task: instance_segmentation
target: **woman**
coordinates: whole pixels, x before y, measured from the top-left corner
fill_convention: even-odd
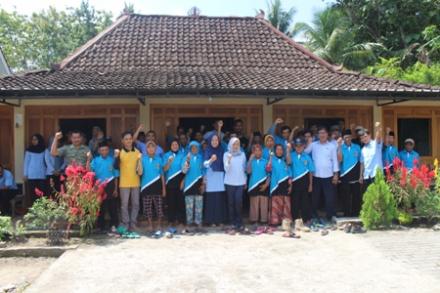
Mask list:
[[[206,193],[205,222],[210,225],[214,226],[222,224],[224,222],[225,210],[225,197],[224,193],[225,189],[224,182],[224,167],[222,158],[224,154],[223,148],[220,143],[220,137],[215,133],[210,139],[210,141],[204,154],[204,162],[203,164],[206,169],[205,179],[206,189]]]
[[[43,137],[39,134],[34,134],[31,139],[31,144],[26,150],[24,158],[24,169],[23,180],[27,183],[30,196],[30,204],[32,204],[36,198],[42,194],[47,195],[46,184],[46,171],[45,156],[46,148]]]
[[[236,137],[232,137],[229,142],[228,147],[228,152],[224,153],[223,160],[225,172],[225,177],[224,181],[227,194],[228,204],[229,219],[231,223],[231,228],[228,233],[234,235],[236,230],[242,230],[243,227],[241,214],[242,210],[243,193],[246,186],[246,155],[241,151],[240,140]]]
[[[165,178],[166,187],[166,191],[167,197],[166,197],[168,209],[167,211],[168,221],[171,224],[185,224],[185,202],[184,197],[180,188],[180,184],[183,179],[184,175],[181,168],[183,158],[187,154],[179,150],[180,148],[179,143],[176,139],[172,139],[170,146],[170,151],[164,154],[163,161],[163,167]]]

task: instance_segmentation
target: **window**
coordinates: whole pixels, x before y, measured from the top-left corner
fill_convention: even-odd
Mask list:
[[[415,150],[422,156],[432,156],[431,143],[431,119],[427,118],[398,118],[398,144],[399,150],[404,149],[404,143],[405,139],[410,138],[414,139],[415,143]]]

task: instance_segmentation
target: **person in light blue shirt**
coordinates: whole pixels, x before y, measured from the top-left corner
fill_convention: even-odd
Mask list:
[[[204,214],[205,223],[215,226],[224,223],[226,212],[226,203],[224,179],[224,168],[223,159],[224,151],[218,135],[213,134],[204,153],[204,166],[206,170],[205,177],[206,197],[205,216]]]
[[[225,172],[225,178],[224,182],[228,199],[228,204],[229,220],[232,226],[228,233],[234,234],[236,230],[241,230],[243,227],[242,217],[241,212],[242,212],[243,194],[247,182],[246,169],[246,157],[241,148],[240,140],[236,137],[232,137],[229,141],[228,146],[228,151],[224,153],[223,160]]]
[[[290,140],[291,130],[289,126],[285,125],[283,120],[281,118],[277,118],[274,122],[272,126],[269,128],[268,133],[274,137],[275,144],[280,144],[285,150],[287,145],[287,144]]]
[[[186,217],[186,222],[187,226],[192,225],[194,222],[201,230],[203,217],[203,200],[204,186],[203,177],[204,173],[203,162],[203,158],[201,154],[201,145],[196,141],[190,141],[190,151],[182,162],[182,171],[185,175],[183,183],[183,192],[185,197]]]
[[[415,151],[414,150],[415,143],[413,139],[412,138],[408,138],[404,141],[405,149],[399,152],[399,157],[402,162],[402,165],[408,169],[410,172],[414,167],[418,167],[420,163],[420,155]]]
[[[295,229],[302,229],[303,224],[309,226],[312,215],[310,195],[312,191],[313,181],[313,173],[315,170],[314,164],[310,156],[304,152],[305,144],[305,140],[302,138],[297,138],[294,142],[295,150],[290,152],[290,144],[288,147],[289,152],[286,158],[290,168],[291,168],[292,180],[292,190],[291,195],[292,217],[295,221]],[[302,223],[297,220],[301,219]]]
[[[268,222],[269,195],[268,188],[270,181],[270,176],[266,169],[267,167],[268,161],[262,157],[262,148],[260,144],[254,144],[252,147],[252,153],[249,159],[247,167],[247,172],[249,176],[248,191],[250,199],[250,211],[249,220],[253,223],[259,222],[265,226]],[[257,232],[260,233],[264,231],[260,227]]]
[[[271,174],[270,187],[269,191],[271,198],[271,209],[270,224],[274,226],[280,225],[284,219],[292,220],[291,209],[291,201],[290,197],[292,181],[291,180],[291,170],[288,166],[284,154],[284,149],[282,145],[278,144],[275,147],[275,154],[269,159],[268,170]]]
[[[379,122],[375,122],[375,137],[373,140],[369,131],[365,129],[359,131],[358,134],[363,144],[361,151],[362,160],[364,164],[364,167],[361,171],[361,175],[363,175],[363,183],[362,188],[364,193],[369,185],[373,182],[377,172],[380,171],[381,173],[383,169],[382,154],[382,130]]]
[[[163,163],[162,162],[165,177],[166,187],[166,197],[168,208],[167,210],[168,222],[175,225],[185,223],[185,201],[180,186],[184,176],[181,166],[182,166],[182,162],[185,158],[187,154],[186,152],[182,152],[178,141],[175,139],[170,142],[170,150],[164,154]],[[186,134],[182,134],[186,138]]]
[[[135,142],[135,147],[144,155],[148,154],[147,153],[147,147],[146,142],[153,141],[156,145],[155,155],[161,157],[163,156],[164,152],[162,148],[157,144],[156,135],[155,131],[151,130],[148,131],[145,136],[145,141],[140,140],[138,139],[140,135],[143,131],[145,127],[141,124],[133,135],[133,139]]]
[[[385,171],[389,170],[390,174],[393,174],[394,172],[393,164],[395,159],[399,157],[399,153],[397,148],[394,144],[394,141],[395,137],[394,132],[387,128],[386,133],[386,139],[385,143],[386,143],[383,148],[383,163]]]
[[[46,173],[46,169],[45,158],[46,148],[43,137],[39,134],[34,134],[31,138],[31,144],[26,150],[24,158],[23,175],[23,180],[27,183],[30,194],[30,199],[32,203],[41,195],[47,195]]]
[[[149,230],[153,232],[153,203],[158,219],[158,226],[160,229],[163,216],[163,208],[162,197],[166,197],[166,192],[165,181],[163,171],[163,161],[161,157],[156,154],[156,143],[152,140],[148,140],[146,144],[147,154],[142,156],[141,189],[141,194],[143,201],[144,214],[147,218]]]
[[[17,192],[17,186],[14,179],[13,175],[10,171],[5,169],[3,165],[0,165],[0,215],[11,215],[11,209],[10,200],[13,199]]]
[[[346,129],[343,134],[343,137],[337,141],[338,147],[338,159],[341,165],[340,172],[340,178],[341,182],[340,189],[343,202],[344,216],[349,217],[358,217],[360,210],[362,201],[361,192],[361,185],[363,182],[363,178],[361,175],[361,171],[363,167],[363,158],[361,155],[361,149],[359,145],[352,142],[352,133],[350,129]]]
[[[114,168],[115,162],[114,157],[110,155],[110,147],[106,141],[99,142],[97,147],[98,155],[93,158],[93,154],[90,150],[87,154],[87,159],[86,168],[94,172],[96,180],[100,183],[104,185],[104,189],[105,197],[101,204],[101,210],[97,221],[98,227],[101,231],[108,231],[109,228],[114,230],[119,225],[118,210],[118,183],[119,171]],[[108,211],[110,218],[110,224],[108,228],[106,225],[105,216]]]
[[[318,218],[318,210],[320,203],[321,196],[324,195],[327,220],[335,221],[335,210],[336,188],[338,181],[339,163],[337,157],[337,148],[335,144],[328,141],[329,137],[328,131],[326,127],[320,126],[318,130],[319,141],[312,142],[312,138],[309,138],[308,144],[305,149],[305,153],[310,154],[313,160],[315,166],[315,170],[313,174],[312,209],[313,217]]]

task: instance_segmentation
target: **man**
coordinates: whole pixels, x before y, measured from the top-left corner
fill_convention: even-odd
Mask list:
[[[144,125],[140,124],[133,136],[133,140],[135,141],[135,146],[142,154],[147,155],[146,144],[149,141],[153,141],[156,145],[156,156],[158,156],[162,157],[164,153],[163,149],[157,144],[156,138],[156,134],[154,130],[149,130],[145,135],[145,141],[143,141],[139,140],[139,136],[144,130]]]
[[[338,182],[339,163],[337,157],[337,150],[336,146],[328,141],[329,136],[326,128],[321,125],[318,129],[318,134],[319,140],[315,142],[312,142],[312,138],[309,139],[305,152],[310,154],[311,153],[313,161],[315,165],[315,171],[313,174],[313,188],[312,195],[313,215],[316,219],[318,217],[317,212],[319,206],[321,194],[324,194],[325,202],[326,216],[328,220],[335,221],[335,208],[336,186]]]
[[[385,143],[383,150],[383,162],[385,171],[389,170],[392,175],[394,172],[393,164],[395,157],[396,159],[399,155],[397,148],[394,145],[394,133],[390,128],[386,128],[386,132]]]
[[[337,142],[338,140],[341,136],[341,130],[339,125],[332,125],[330,129],[330,139],[329,141],[337,146]]]
[[[224,125],[222,120],[216,120],[213,124],[213,130],[206,132],[203,136],[203,140],[207,141],[208,142],[210,141],[212,136],[215,134],[217,134],[220,138],[221,141],[223,141],[225,137],[225,135],[222,131],[222,129],[223,125]],[[190,138],[190,135],[189,136]]]
[[[52,144],[51,149],[51,156],[58,156],[63,158],[66,165],[71,165],[75,163],[81,166],[86,167],[87,158],[87,154],[90,150],[88,146],[83,145],[83,137],[80,131],[74,130],[71,134],[71,144],[63,146],[59,148],[57,147],[59,142],[63,136],[62,132],[58,132],[55,134],[55,138]]]
[[[233,132],[238,136],[236,137],[240,139],[241,147],[246,150],[248,148],[249,142],[248,138],[246,138],[243,132],[243,120],[241,119],[235,119],[233,123]]]
[[[5,169],[3,165],[0,165],[0,215],[11,215],[11,209],[10,200],[12,200],[17,193],[17,186],[14,180],[13,176],[11,172]]]
[[[415,143],[413,139],[411,138],[407,138],[404,142],[405,149],[401,151],[400,150],[399,157],[402,163],[402,165],[408,169],[408,171],[412,171],[413,168],[418,166],[420,161],[420,155],[415,151],[414,150]]]
[[[187,154],[189,150],[188,138],[186,134],[184,133],[180,133],[178,136],[179,148],[179,152],[183,154],[183,155],[187,155]]]
[[[98,144],[104,141],[105,140],[104,133],[99,126],[94,126],[92,129],[92,137],[90,140],[88,145],[90,150],[91,150],[93,156],[97,156],[98,154]]]
[[[290,140],[291,130],[289,126],[285,125],[283,119],[281,118],[277,118],[274,122],[273,124],[268,131],[268,135],[269,134],[273,136],[275,140],[275,144],[279,144],[283,146],[284,150],[286,148],[287,144]]]
[[[341,164],[340,176],[341,180],[341,193],[343,201],[344,212],[344,216],[349,217],[358,217],[360,210],[362,201],[360,185],[363,183],[362,171],[363,165],[360,146],[356,144],[352,143],[352,134],[350,129],[346,129],[343,133],[343,137],[337,140],[338,150],[338,160]]]
[[[382,138],[381,134],[382,130],[380,126],[380,122],[375,122],[375,138],[372,140],[370,132],[366,129],[358,131],[361,141],[364,145],[361,150],[362,158],[364,164],[363,179],[364,177],[363,191],[365,192],[369,185],[373,182],[376,175],[377,170],[383,170],[382,153]]]

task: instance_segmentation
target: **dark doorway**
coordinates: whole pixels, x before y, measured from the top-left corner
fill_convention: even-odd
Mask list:
[[[92,128],[95,126],[99,126],[104,132],[105,135],[106,133],[106,119],[104,118],[95,118],[91,119],[61,119],[59,120],[59,124],[60,128],[64,135],[68,133],[69,131],[78,130],[82,132],[84,134],[88,141],[91,139],[92,135]]]
[[[328,130],[331,126],[338,125],[339,125],[341,129],[345,129],[345,122],[344,118],[305,118],[304,120],[304,124],[305,128],[309,128],[314,125],[319,126],[325,126]]]
[[[398,118],[398,139],[399,137],[398,145],[399,149],[403,149],[405,139],[410,138],[414,139],[415,143],[415,150],[422,156],[431,156],[432,153],[431,148],[431,119],[427,118]]]
[[[218,120],[222,120],[224,125],[223,128],[223,132],[228,132],[232,131],[233,124],[234,118],[228,117],[193,117],[189,118],[180,118],[179,121],[179,125],[185,129],[185,131],[188,131],[188,129],[192,128],[194,133],[195,132],[200,131],[202,124],[205,128],[204,132],[206,132],[212,130],[214,122]]]

